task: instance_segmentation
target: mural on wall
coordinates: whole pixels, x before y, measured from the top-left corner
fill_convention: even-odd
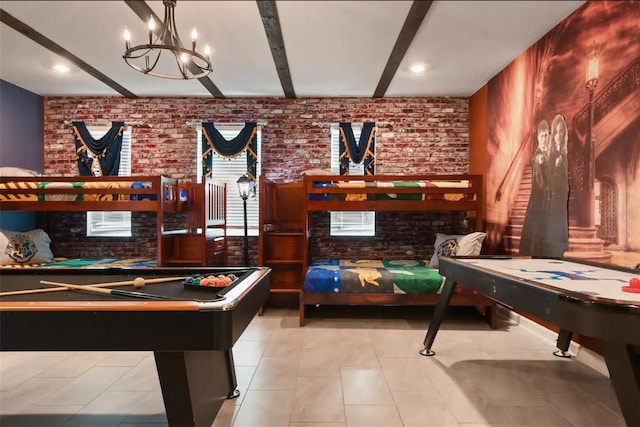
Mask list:
[[[491,252],[571,257],[632,267],[640,262],[640,25],[640,2],[633,1],[588,2],[559,24],[491,80],[488,85],[487,243]]]

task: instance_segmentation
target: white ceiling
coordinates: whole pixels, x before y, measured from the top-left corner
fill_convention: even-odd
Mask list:
[[[584,2],[557,1],[434,1],[387,90],[384,96],[469,96]],[[372,97],[413,1],[276,1],[293,86],[297,97]],[[211,93],[197,80],[169,80],[144,75],[127,66],[122,57],[124,50],[122,32],[125,25],[131,31],[133,44],[142,43],[147,31],[145,24],[124,1],[0,1],[0,8],[62,47],[138,96],[191,96],[212,97]],[[183,41],[189,41],[191,28],[195,25],[199,33],[199,47],[208,41],[213,49],[213,71],[208,77],[226,97],[284,96],[256,1],[193,1],[179,0],[175,10],[178,30]],[[53,65],[65,60],[3,23],[0,27],[0,78],[42,96],[122,96],[117,91],[71,64],[71,72],[61,76],[52,70]],[[427,64],[424,75],[414,75],[408,70],[415,61]],[[146,1],[156,14],[163,18],[162,1]]]

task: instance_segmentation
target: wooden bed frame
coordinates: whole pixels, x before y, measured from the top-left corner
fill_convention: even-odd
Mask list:
[[[163,248],[159,262],[163,266],[189,266],[193,265],[206,266],[212,266],[227,265],[226,207],[226,183],[216,181],[210,178],[205,177],[203,183],[188,183],[180,184],[180,188],[188,194],[189,206],[180,208],[187,213],[187,228],[183,230],[164,231],[162,234]]]
[[[296,292],[299,296],[299,326],[305,325],[305,305],[435,305],[440,295],[433,294],[341,293],[337,294],[307,293],[303,292],[303,282],[309,262],[309,246],[312,239],[310,213],[317,211],[449,211],[453,216],[462,211],[467,212],[471,230],[480,231],[483,226],[483,190],[482,175],[412,175],[404,176],[386,175],[366,176],[306,175],[300,183],[281,184],[275,183],[261,177],[260,186],[260,265],[267,265],[276,271],[272,272],[272,291]],[[453,295],[450,305],[478,307],[491,327],[497,328],[496,302],[484,296],[462,293]],[[382,182],[390,185],[394,182],[423,182],[439,183],[440,187],[375,187],[373,183]],[[381,194],[421,194],[414,200],[378,200]],[[363,182],[371,185],[357,188],[348,186],[339,188],[333,187],[317,188],[314,184],[321,183],[328,184],[336,182],[354,184]],[[447,187],[448,183],[454,186],[461,181],[467,181],[469,185],[464,188]],[[347,195],[358,195],[366,200],[345,200]],[[297,212],[297,202],[303,215],[293,218],[291,212]],[[288,243],[270,244],[277,236],[276,242],[281,242],[288,235]],[[278,250],[287,254],[283,256],[272,254]],[[456,196],[462,200],[453,200]]]
[[[217,182],[210,178],[205,178],[203,183],[181,183],[176,179],[160,176],[57,177],[0,177],[0,211],[65,212],[109,211],[155,212],[157,216],[157,266],[194,265],[198,266],[215,265],[222,265],[226,263],[226,184]],[[187,228],[182,230],[166,230],[165,214],[172,212],[186,212]],[[70,188],[29,188],[25,183],[38,183],[40,182],[53,183],[53,185],[68,185],[72,183],[81,182],[96,186],[112,185],[118,188]],[[119,200],[103,198],[99,200],[34,200],[34,195],[50,198],[54,195],[93,197],[104,194],[117,195]],[[181,203],[179,195],[181,187],[188,195],[189,203]],[[207,231],[219,228],[221,237],[209,238]],[[130,188],[134,182],[150,183],[149,188]],[[146,200],[132,200],[146,198]]]

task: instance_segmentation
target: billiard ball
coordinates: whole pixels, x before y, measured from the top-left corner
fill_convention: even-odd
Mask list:
[[[133,286],[136,288],[142,288],[145,284],[145,279],[142,277],[136,277],[133,281]]]

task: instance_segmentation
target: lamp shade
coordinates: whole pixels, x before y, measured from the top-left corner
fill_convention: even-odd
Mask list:
[[[244,200],[246,200],[249,196],[250,190],[253,183],[252,182],[247,176],[248,175],[243,175],[237,180],[237,184],[240,197]]]

